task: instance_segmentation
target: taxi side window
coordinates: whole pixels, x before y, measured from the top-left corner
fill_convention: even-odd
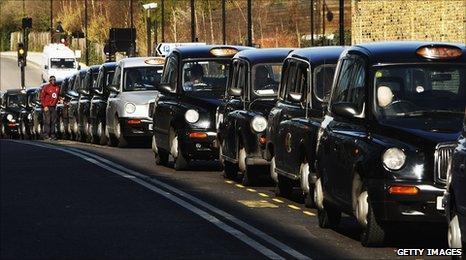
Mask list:
[[[364,106],[365,94],[365,64],[362,59],[354,58],[347,58],[342,61],[340,72],[337,83],[333,92],[332,99],[332,104],[344,103],[348,103],[353,104],[356,109],[356,113],[361,114],[363,110]]]
[[[287,81],[286,100],[293,103],[298,103],[302,102],[305,95],[303,95],[307,87],[308,81],[308,64],[300,61],[296,61],[292,63],[290,72]]]
[[[244,91],[243,92],[244,94],[246,84],[247,70],[247,65],[243,62],[239,62],[238,65],[238,78],[235,87]]]
[[[121,75],[121,68],[122,67],[118,66],[115,71],[115,75],[113,79],[112,85],[117,85],[118,89],[120,87]]]
[[[282,76],[279,93],[279,97],[281,100],[285,100],[286,98],[286,92],[288,85],[288,79],[290,76],[290,70],[292,66],[292,60],[290,59],[286,59],[288,60],[285,60],[282,70]]]
[[[236,83],[238,78],[238,62],[239,61],[235,60],[232,62],[231,73],[231,74],[229,78],[230,80],[228,87],[229,89],[234,88],[236,87]]]
[[[168,84],[170,87],[172,92],[176,91],[178,75],[178,62],[177,58],[174,53],[167,59],[166,64],[166,68],[163,73],[162,77],[162,81],[164,84]]]

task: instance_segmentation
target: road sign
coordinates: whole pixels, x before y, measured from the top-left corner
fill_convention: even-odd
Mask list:
[[[161,43],[157,45],[156,52],[157,50],[157,55],[162,56],[166,56],[175,48],[180,46],[195,45],[206,45],[206,43],[194,42],[190,42],[186,43]]]

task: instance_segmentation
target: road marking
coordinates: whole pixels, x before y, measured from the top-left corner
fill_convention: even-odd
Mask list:
[[[316,214],[309,211],[303,211],[304,214],[311,216],[316,216]]]
[[[230,180],[226,180],[225,182],[229,184],[233,184],[234,182]]]
[[[244,188],[246,187],[240,184],[235,184],[236,187],[240,188]]]
[[[272,203],[265,200],[258,200],[260,201],[254,200],[238,200],[238,202],[248,207],[253,208],[278,208],[278,205]]]
[[[258,193],[260,196],[264,197],[268,197],[270,196],[264,193]]]
[[[138,183],[152,190],[152,187],[161,192],[160,194],[177,203],[179,202],[185,204],[194,210],[198,210],[197,214],[222,229],[236,237],[259,252],[272,259],[283,259],[283,258],[242,232],[226,224],[208,213],[181,199],[168,192],[161,190],[152,184],[158,185],[166,189],[219,215],[257,236],[263,240],[276,247],[282,251],[298,259],[312,259],[256,228],[226,212],[183,191],[161,181],[130,169],[99,156],[86,151],[70,147],[63,148],[58,145],[47,145],[29,141],[23,141],[9,140],[18,143],[25,144],[63,151],[77,156],[84,159],[92,157],[98,160],[94,164],[119,175],[130,174],[137,178],[131,179],[130,180]]]
[[[296,210],[300,210],[300,208],[294,205],[290,204],[287,205],[287,206],[292,209]]]
[[[279,203],[283,203],[285,202],[281,200],[276,198],[273,198],[272,200]]]
[[[257,190],[250,188],[249,188],[245,190],[248,190],[246,191],[253,192],[257,192]]]

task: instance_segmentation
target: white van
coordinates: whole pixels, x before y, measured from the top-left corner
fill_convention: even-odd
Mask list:
[[[79,64],[76,58],[75,52],[63,44],[57,44],[55,43],[46,45],[43,50],[42,69],[42,81],[47,82],[49,77],[53,75],[56,77],[57,81],[62,80],[67,77],[72,75],[77,72],[80,68]]]

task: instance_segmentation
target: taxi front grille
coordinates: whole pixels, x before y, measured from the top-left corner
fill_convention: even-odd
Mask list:
[[[152,117],[152,116],[154,108],[155,102],[150,102],[149,105],[148,111],[148,115],[151,119]]]
[[[447,143],[449,144],[441,144],[437,145],[435,153],[435,170],[434,168],[435,180],[438,183],[446,184],[447,174],[448,164],[455,148],[455,144]]]

